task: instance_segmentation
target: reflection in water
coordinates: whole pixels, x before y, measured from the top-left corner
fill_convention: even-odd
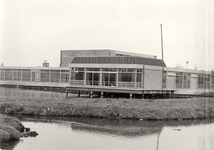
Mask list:
[[[116,136],[135,137],[143,136],[152,134],[160,132],[164,125],[164,122],[159,121],[153,122],[155,121],[141,121],[137,120],[117,119],[105,119],[91,118],[71,117],[40,117],[28,118],[24,117],[26,118],[18,118],[22,121],[34,121],[36,120],[42,122],[57,123],[62,125],[69,124],[72,129],[72,130],[80,132],[96,133],[101,134],[108,134]]]
[[[17,88],[10,88],[0,87],[0,98],[3,97],[33,97],[50,98],[64,98],[65,96],[65,95],[60,93],[60,92],[47,91],[33,90]]]
[[[128,120],[119,120],[105,119],[89,118],[67,117],[19,117],[22,121],[24,125],[38,132],[40,134],[35,138],[25,138],[15,146],[14,150],[41,149],[49,149],[53,150],[58,149],[97,149],[126,149],[167,150],[213,150],[214,134],[213,127],[214,129],[214,120],[204,120],[162,121],[150,121]]]

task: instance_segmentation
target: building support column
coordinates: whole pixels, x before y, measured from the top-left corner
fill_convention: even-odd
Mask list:
[[[80,91],[78,91],[78,97],[80,97]]]
[[[68,91],[66,89],[66,99],[68,96]]]
[[[130,93],[130,99],[132,99],[132,93]]]
[[[172,95],[170,90],[169,94],[169,98],[172,98]]]
[[[89,98],[93,98],[93,91],[90,91],[89,96]]]
[[[102,90],[101,94],[101,98],[103,98],[103,96],[104,92]]]

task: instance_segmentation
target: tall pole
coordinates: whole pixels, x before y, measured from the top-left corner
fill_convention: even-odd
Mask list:
[[[163,41],[162,28],[162,24],[160,24],[161,32],[161,46],[162,56],[162,60],[164,60],[163,51]]]

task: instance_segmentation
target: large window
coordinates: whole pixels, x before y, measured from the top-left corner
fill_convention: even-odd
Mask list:
[[[5,76],[5,70],[4,69],[0,69],[0,80],[4,80]]]
[[[162,88],[166,88],[167,83],[166,82],[167,78],[166,80],[167,76],[167,72],[165,71],[163,71],[162,85]]]
[[[61,83],[65,83],[69,82],[69,70],[61,70]]]
[[[198,88],[203,88],[201,89],[205,88],[203,89],[209,89],[210,87],[210,75],[204,74],[198,74]]]
[[[116,86],[116,78],[117,74],[115,73],[109,72],[105,72],[107,73],[102,73],[102,86]]]
[[[85,69],[83,68],[72,68],[71,71],[71,79],[70,83],[72,84],[79,85],[84,85],[85,75]]]
[[[25,69],[23,70],[22,71],[22,81],[30,81],[31,76],[31,72],[30,69]]]
[[[49,82],[60,82],[60,70],[51,70],[51,81]]]
[[[212,90],[214,90],[214,72],[212,70],[211,82],[212,80]]]
[[[117,68],[102,68],[102,86],[117,86]]]
[[[12,80],[12,69],[5,69],[5,80]]]
[[[100,71],[99,73],[100,69],[98,68],[86,68],[86,85],[100,85]]]
[[[190,88],[190,81],[191,75],[190,77],[191,74],[190,73],[176,72],[176,88]]]
[[[16,81],[21,81],[21,69],[14,69],[13,72],[13,80]]]
[[[123,68],[119,68],[118,77],[118,86],[121,87],[135,87],[135,69],[129,69]]]
[[[202,74],[198,74],[198,88],[203,88],[204,80],[203,79],[203,75]]]
[[[41,82],[49,82],[50,78],[50,70],[41,70]]]
[[[183,84],[183,88],[190,88],[190,82],[191,74],[189,73],[184,73]]]
[[[204,88],[206,89],[210,89],[210,75],[204,75]]]

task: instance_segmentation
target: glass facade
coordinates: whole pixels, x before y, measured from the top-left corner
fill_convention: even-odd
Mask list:
[[[138,88],[142,87],[142,70],[144,69],[138,69],[114,68],[71,68],[71,75],[70,80],[71,78],[70,84],[73,85],[83,85],[102,86],[122,87],[131,87]]]
[[[191,73],[176,72],[176,88],[190,88],[190,85]]]
[[[11,81],[31,81],[55,83],[69,83],[70,79],[70,85],[96,86],[118,87],[123,88],[144,88],[144,80],[148,79],[147,77],[144,79],[144,69],[134,68],[94,68],[74,67],[69,70],[63,70],[45,69],[47,68],[41,69],[9,69],[3,68],[5,69],[0,69],[0,80]],[[176,88],[187,89],[193,88],[204,89],[214,89],[214,74],[213,72],[209,74],[197,73],[179,72],[175,73],[176,84]],[[163,71],[163,77],[158,81],[162,80],[162,88],[167,88],[167,71]],[[145,85],[147,84],[145,81]]]

